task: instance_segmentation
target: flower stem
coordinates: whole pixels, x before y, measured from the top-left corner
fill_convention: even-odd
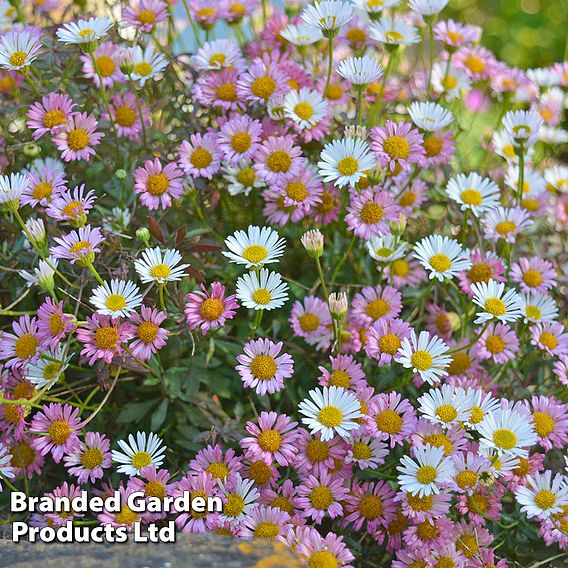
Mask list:
[[[359,86],[357,90],[358,91],[357,102],[357,123],[360,128],[362,125],[362,120],[363,112],[362,114],[363,104],[363,94],[364,90],[363,86]]]
[[[201,48],[203,44],[199,35],[198,29],[192,16],[188,5],[187,0],[183,0],[184,7],[186,12],[192,29],[194,33],[197,45]]]
[[[141,124],[144,144],[144,147],[147,147],[148,143],[146,131],[140,98],[133,80],[130,74],[129,76],[129,80],[132,89],[135,95],[138,113]]]
[[[332,287],[334,283],[339,271],[352,250],[356,240],[356,236],[353,235],[352,239],[347,248],[344,254],[336,266],[332,275],[330,285]]]
[[[332,73],[333,63],[333,39],[331,36],[328,40],[328,64],[327,77],[325,87],[323,93],[324,98],[325,98],[330,82]]]
[[[255,318],[249,336],[249,340],[254,339],[257,330],[261,323],[263,316],[264,310],[262,309],[258,309],[260,310],[256,310]]]
[[[433,23],[431,18],[428,18],[427,21],[429,37],[429,66],[427,84],[427,95],[430,96],[431,94],[431,82],[435,51],[435,47],[433,27]]]
[[[518,179],[517,200],[517,205],[521,205],[524,189],[524,173],[525,159],[524,144],[521,142],[519,146],[518,154],[519,158],[519,175]]]
[[[87,263],[87,267],[92,273],[95,277],[99,284],[103,285],[104,283],[103,279],[102,279],[93,265],[92,262],[88,264]]]
[[[27,67],[23,69],[23,73],[25,78],[28,83],[32,88],[36,95],[40,98],[42,97],[41,93],[36,85],[34,81],[30,76],[28,67]]]
[[[325,282],[325,280],[319,257],[316,256],[315,259],[316,265],[318,272],[322,289],[326,303],[329,303],[329,296]]]

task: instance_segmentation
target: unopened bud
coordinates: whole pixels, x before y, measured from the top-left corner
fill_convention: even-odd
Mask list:
[[[307,231],[301,238],[301,241],[308,253],[312,258],[318,258],[322,256],[324,247],[324,238],[322,233],[317,229]]]
[[[396,236],[401,236],[404,232],[406,228],[407,224],[407,219],[404,214],[400,214],[397,221],[389,221],[388,223],[392,234]]]
[[[120,180],[124,180],[127,176],[127,172],[123,169],[117,169],[115,173],[115,177]]]
[[[28,234],[30,234],[28,238],[31,244],[41,248],[46,244],[46,233],[44,224],[41,219],[30,218],[25,222],[25,226]]]
[[[136,230],[136,236],[147,248],[149,245],[150,236],[150,231],[145,227],[143,227]]]
[[[460,330],[461,328],[461,319],[459,315],[455,312],[448,312],[447,314],[447,318],[449,322],[452,331],[455,332]]]
[[[345,292],[340,292],[338,293],[331,293],[329,296],[329,308],[332,316],[338,319],[342,320],[345,316],[347,312],[348,308],[348,301],[347,296]]]
[[[25,156],[30,158],[34,158],[38,156],[40,152],[40,149],[38,145],[34,143],[27,143],[23,148],[23,152]]]

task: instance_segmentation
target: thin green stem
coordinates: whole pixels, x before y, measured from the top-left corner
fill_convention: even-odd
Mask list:
[[[451,355],[451,354],[466,350],[473,346],[478,341],[489,326],[493,320],[487,320],[484,325],[480,332],[467,344],[463,346],[459,346],[449,350],[449,351],[445,352],[445,355]]]
[[[23,69],[23,73],[26,80],[30,86],[31,86],[37,97],[41,98],[42,96],[40,91],[36,85],[34,81],[30,76],[29,71],[29,67],[28,69],[27,67]]]
[[[197,45],[201,48],[203,44],[199,35],[198,29],[192,16],[188,5],[187,0],[183,0],[183,4],[190,23],[192,29],[194,33]]]
[[[129,80],[132,89],[135,95],[138,113],[141,124],[143,137],[144,147],[147,147],[148,143],[146,129],[139,95],[134,82],[130,74],[129,76]]]
[[[328,40],[328,66],[326,83],[324,88],[323,95],[325,98],[331,79],[332,72],[333,66],[333,39],[331,36]]]
[[[8,479],[5,475],[0,473],[0,476],[5,484],[14,492],[19,492],[19,491]]]
[[[316,266],[318,271],[319,276],[322,289],[326,303],[329,303],[329,296],[325,282],[325,280],[321,264],[320,259],[319,257],[315,257]]]
[[[103,279],[100,276],[97,271],[94,267],[92,263],[88,263],[87,267],[95,277],[99,284],[103,285],[104,283]]]
[[[363,86],[359,86],[357,89],[358,93],[357,94],[357,123],[360,128],[362,126],[363,108],[363,96],[364,90]]]
[[[340,270],[345,261],[351,252],[354,246],[356,240],[356,236],[354,234],[344,254],[336,266],[332,274],[330,283],[330,287],[333,285]]]

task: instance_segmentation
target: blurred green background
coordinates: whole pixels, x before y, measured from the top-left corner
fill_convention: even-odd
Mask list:
[[[499,59],[509,64],[523,68],[542,67],[564,60],[568,29],[568,0],[451,0],[443,13],[444,17],[450,17],[465,22],[481,26],[483,30],[483,45],[493,50]]]

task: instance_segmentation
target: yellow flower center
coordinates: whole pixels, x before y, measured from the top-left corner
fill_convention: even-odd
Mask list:
[[[390,309],[390,305],[384,300],[379,298],[371,301],[365,308],[365,313],[374,320],[376,320],[384,316],[388,313]]]
[[[260,522],[253,531],[253,535],[258,538],[262,538],[273,539],[280,534],[280,530],[276,524],[268,522]]]
[[[117,123],[121,126],[126,127],[130,127],[135,123],[136,119],[136,113],[130,106],[124,105],[115,109],[115,119]]]
[[[294,109],[295,114],[300,118],[307,121],[313,116],[314,112],[313,106],[306,102],[299,102]]]
[[[47,364],[44,368],[43,373],[44,379],[51,381],[57,377],[60,373],[61,365],[55,362],[52,362]]]
[[[47,111],[43,118],[43,124],[45,127],[50,129],[56,126],[59,126],[64,123],[66,119],[64,114],[61,110],[54,109],[54,110]]]
[[[342,387],[348,389],[350,386],[350,377],[345,371],[337,370],[331,373],[329,381],[330,386]]]
[[[275,375],[277,371],[277,366],[275,360],[272,356],[266,355],[257,355],[253,360],[250,365],[251,371],[255,377],[261,380],[267,380],[272,379]]]
[[[273,172],[278,173],[286,173],[289,169],[292,163],[292,160],[288,152],[283,151],[279,150],[278,151],[272,152],[268,158],[267,163],[268,168]]]
[[[537,306],[533,305],[527,305],[525,309],[526,315],[529,319],[536,320],[540,320],[542,316],[542,312],[541,311]]]
[[[140,340],[144,343],[149,344],[153,342],[156,338],[158,336],[159,326],[152,322],[148,321],[143,321],[139,326],[137,330],[137,335]]]
[[[162,500],[166,495],[166,490],[164,486],[161,482],[157,481],[150,481],[146,483],[144,490],[145,496],[150,497],[156,497]]]
[[[35,390],[35,388],[33,384],[26,380],[22,380],[15,386],[13,391],[14,399],[29,399],[33,397]]]
[[[71,201],[62,209],[62,213],[64,216],[73,218],[80,215],[84,212],[83,205],[81,202],[75,201]]]
[[[370,520],[378,518],[382,515],[383,511],[383,504],[382,500],[379,496],[375,495],[367,495],[360,500],[359,507],[359,512],[364,519]]]
[[[313,507],[319,510],[325,510],[332,504],[334,500],[332,492],[328,487],[322,486],[318,486],[313,489],[310,495],[310,500]]]
[[[325,92],[325,96],[329,99],[332,100],[337,100],[341,98],[343,94],[343,90],[339,84],[335,83],[336,84],[329,84]]]
[[[236,180],[240,183],[246,187],[251,187],[255,180],[255,171],[251,168],[243,168],[236,176]]]
[[[359,460],[369,460],[372,456],[372,452],[370,447],[366,444],[362,442],[355,442],[352,448],[352,452],[354,459]]]
[[[137,522],[139,518],[137,513],[133,512],[127,505],[123,505],[120,511],[115,518],[115,522],[120,525],[127,525],[129,526]]]
[[[523,274],[522,279],[525,284],[529,287],[534,288],[538,287],[542,283],[543,279],[542,275],[537,270],[529,269]]]
[[[241,515],[244,509],[245,505],[244,498],[237,494],[229,494],[227,497],[224,509],[224,514],[229,517],[237,517]]]
[[[253,294],[253,299],[257,304],[262,305],[266,305],[270,302],[271,298],[271,294],[267,289],[263,288],[258,288]]]
[[[359,28],[352,28],[346,32],[345,37],[352,43],[357,44],[364,43],[367,38],[366,34],[364,30]]]
[[[160,263],[153,266],[150,271],[151,276],[156,279],[164,279],[169,277],[171,273],[171,270],[166,264]]]
[[[424,512],[429,511],[432,507],[433,503],[433,499],[432,495],[425,496],[421,497],[417,495],[413,495],[410,493],[406,493],[407,503],[414,511],[419,512]]]
[[[318,328],[320,324],[320,320],[318,316],[312,313],[305,313],[298,317],[298,322],[302,331],[306,332],[310,332],[314,331]]]
[[[470,559],[475,557],[479,551],[479,547],[477,543],[477,539],[475,535],[467,534],[462,534],[456,542],[456,548],[463,553],[466,557]]]
[[[103,78],[111,76],[115,72],[116,65],[114,61],[110,56],[103,55],[96,58],[97,66],[100,74]]]
[[[485,305],[484,307],[486,312],[496,317],[504,315],[507,311],[505,303],[501,299],[494,297],[490,297],[485,301]]]
[[[535,411],[533,414],[533,422],[535,430],[538,436],[543,438],[547,436],[553,432],[555,428],[555,420],[549,414],[545,412]]]
[[[464,63],[466,66],[472,73],[479,74],[483,72],[485,68],[485,63],[480,59],[472,55],[470,55],[465,59]]]
[[[33,190],[32,195],[34,199],[39,200],[49,197],[51,194],[53,189],[53,185],[48,182],[44,182],[38,184]]]
[[[442,273],[450,269],[452,265],[451,259],[447,255],[443,254],[436,254],[431,257],[429,261],[430,264],[433,269],[440,273]]]
[[[213,462],[206,467],[206,473],[212,476],[213,479],[219,479],[223,480],[227,477],[229,473],[229,469],[224,463],[220,462]]]
[[[468,273],[469,278],[472,283],[487,282],[493,276],[493,272],[491,268],[488,264],[482,263],[472,265]]]
[[[477,190],[473,189],[467,189],[462,192],[460,197],[464,204],[475,206],[482,204],[483,197],[481,193]]]
[[[552,508],[555,504],[557,499],[554,493],[548,490],[542,489],[535,495],[534,500],[536,505],[541,509],[546,510]]]
[[[103,463],[104,458],[102,453],[99,449],[95,448],[88,448],[83,454],[81,458],[81,463],[84,468],[88,470],[92,470]]]
[[[375,203],[371,202],[364,205],[360,213],[360,217],[362,221],[366,224],[373,224],[379,222],[383,217],[384,212],[382,207]]]
[[[394,275],[398,277],[403,278],[407,276],[410,270],[410,268],[406,260],[399,259],[392,263],[392,268]]]
[[[494,354],[498,354],[503,352],[505,348],[505,343],[501,337],[497,335],[489,335],[486,340],[486,348],[490,353]]]
[[[391,355],[395,355],[400,347],[401,345],[401,340],[394,334],[386,334],[381,337],[378,343],[380,350],[384,353]]]
[[[436,411],[436,416],[438,416],[442,422],[447,423],[451,422],[456,419],[457,415],[457,411],[453,406],[449,405],[441,405]]]
[[[343,421],[343,413],[338,407],[331,405],[323,407],[319,412],[318,417],[319,422],[325,426],[329,428],[334,428],[339,426]]]
[[[531,212],[536,212],[539,208],[540,205],[537,199],[531,198],[527,198],[523,199],[521,204],[523,208]]]
[[[547,348],[551,350],[555,349],[558,344],[556,337],[551,333],[546,331],[541,333],[539,340],[542,345]]]
[[[266,76],[255,79],[251,85],[251,92],[257,97],[266,101],[268,99],[269,99],[276,89],[276,82],[271,77]]]
[[[23,416],[22,407],[18,405],[4,405],[4,415],[7,421],[12,424],[18,424]]]
[[[403,207],[411,207],[415,202],[417,198],[417,196],[414,192],[410,191],[408,191],[402,195],[399,201],[400,205]]]
[[[497,447],[506,450],[510,450],[516,446],[517,442],[517,438],[515,434],[511,430],[505,429],[497,429],[493,434],[493,441]]]
[[[339,563],[336,557],[333,553],[328,550],[321,550],[315,552],[309,557],[308,562],[308,566],[311,568],[339,568]]]
[[[154,196],[159,196],[164,194],[168,190],[169,184],[168,178],[162,173],[150,175],[147,181],[146,186],[148,193]]]
[[[35,460],[36,453],[28,444],[24,442],[20,442],[13,446],[10,451],[12,458],[10,462],[10,465],[15,468],[25,468],[33,464]]]
[[[451,375],[459,375],[465,373],[471,366],[471,360],[470,356],[466,353],[462,352],[463,353],[457,353],[452,356],[452,361],[448,368],[448,373]]]
[[[384,151],[388,154],[391,159],[405,159],[409,157],[410,151],[410,145],[406,139],[400,136],[395,135],[389,137],[384,140],[383,147]]]
[[[114,311],[122,310],[126,305],[126,300],[122,295],[118,294],[112,294],[106,299],[105,304],[109,310]]]
[[[419,537],[423,540],[431,540],[439,535],[439,530],[435,524],[427,520],[417,525],[417,533]]]
[[[269,482],[272,476],[272,472],[271,467],[262,460],[258,460],[250,464],[248,476],[258,485],[263,485]]]
[[[17,50],[12,53],[9,59],[10,66],[11,65],[17,67],[23,66],[25,63],[27,59],[27,53],[23,51]]]
[[[516,230],[517,226],[513,223],[510,221],[506,221],[506,220],[498,223],[495,227],[496,232],[500,235],[504,237],[508,235],[510,233]]]
[[[75,253],[79,253],[90,247],[90,242],[86,241],[77,241],[77,242],[73,244],[70,248],[70,252]]]
[[[54,420],[48,428],[48,435],[50,439],[54,444],[58,445],[62,445],[66,443],[68,439],[72,432],[72,429],[67,421],[63,420]]]
[[[134,72],[141,77],[145,77],[150,75],[152,73],[153,69],[152,65],[148,62],[144,61],[143,61],[136,63],[134,67]]]
[[[425,465],[418,468],[416,475],[418,482],[425,485],[432,483],[436,480],[437,472],[435,468],[429,465]]]
[[[359,168],[359,164],[358,160],[351,156],[348,156],[343,158],[338,162],[337,167],[339,173],[343,176],[350,176],[356,173]]]
[[[214,54],[210,57],[209,62],[210,66],[214,66],[216,67],[224,65],[226,61],[226,55],[223,53],[217,53],[215,54]]]
[[[152,461],[151,455],[145,451],[138,451],[132,456],[131,461],[132,466],[137,469],[141,469],[150,465],[151,465]]]
[[[262,450],[269,452],[275,452],[279,450],[281,446],[282,436],[277,430],[272,429],[261,432],[258,438],[258,443]]]
[[[453,75],[449,75],[441,81],[442,85],[446,91],[449,91],[453,89],[457,86],[457,80]]]
[[[419,371],[425,371],[431,368],[433,361],[432,356],[426,351],[418,350],[412,354],[411,358],[411,362],[414,368],[415,368]]]
[[[74,129],[67,134],[67,141],[69,148],[75,151],[81,150],[88,146],[89,141],[89,137],[87,133],[84,129]]]
[[[440,154],[441,150],[442,150],[443,144],[442,140],[434,136],[429,136],[424,142],[423,146],[427,157],[434,157]]]
[[[85,28],[79,32],[79,36],[82,38],[86,38],[90,36],[90,35],[94,33],[94,30],[90,28]]]
[[[398,413],[391,409],[386,409],[378,414],[375,421],[379,430],[388,434],[395,434],[401,431],[403,425],[403,421],[401,417]]]
[[[308,196],[308,192],[306,187],[303,183],[299,182],[292,182],[288,184],[286,190],[287,196],[291,199],[295,201],[300,202],[304,201]]]
[[[108,326],[98,328],[95,333],[95,342],[98,348],[105,350],[113,349],[116,347],[119,337],[118,331],[113,327]]]
[[[326,443],[322,441],[317,439],[312,439],[308,444],[306,448],[306,453],[309,459],[313,463],[318,463],[328,458],[329,454],[329,447]]]
[[[404,36],[400,33],[395,30],[391,30],[385,33],[385,39],[386,39],[388,43],[395,43],[399,42],[404,39]]]
[[[27,359],[33,356],[36,352],[39,345],[39,340],[33,334],[27,333],[21,335],[15,342],[14,348],[16,357],[20,359]]]
[[[444,455],[446,456],[450,454],[453,449],[453,445],[449,439],[445,435],[441,434],[430,434],[430,435],[423,437],[423,445],[429,444],[434,447],[440,448],[444,448]]]
[[[251,135],[247,132],[240,132],[232,136],[230,143],[231,147],[238,153],[242,153],[246,152],[250,148],[252,144],[252,140]]]
[[[199,312],[202,317],[208,321],[215,321],[222,315],[224,311],[224,307],[223,303],[220,299],[214,298],[206,298],[202,303],[199,309]]]
[[[137,19],[140,23],[145,24],[154,24],[156,20],[156,15],[154,12],[145,9],[140,11],[137,15]]]
[[[222,101],[229,102],[236,102],[237,98],[236,88],[234,84],[230,83],[226,83],[219,86],[216,91],[217,98]]]
[[[190,160],[193,166],[199,169],[207,168],[211,163],[213,159],[212,155],[209,151],[204,148],[197,148],[192,152]]]
[[[478,480],[478,476],[476,472],[469,470],[461,470],[455,477],[456,484],[462,489],[471,488],[475,486]]]
[[[270,507],[276,508],[286,512],[291,515],[293,514],[294,510],[293,506],[289,499],[283,496],[279,496],[275,498],[270,502]]]

